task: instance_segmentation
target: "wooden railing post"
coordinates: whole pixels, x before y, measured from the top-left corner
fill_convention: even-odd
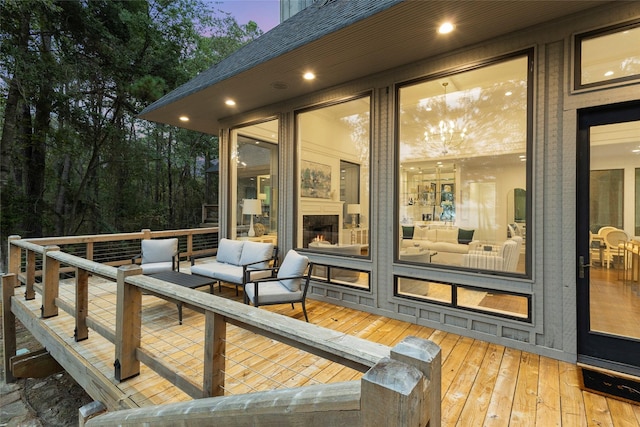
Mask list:
[[[76,311],[75,315],[76,323],[74,334],[74,337],[76,342],[84,340],[88,338],[88,329],[86,321],[88,313],[88,291],[89,275],[88,271],[78,267],[76,270]]]
[[[90,241],[86,243],[86,259],[89,260],[93,260],[94,254],[94,242],[92,241]]]
[[[361,381],[361,418],[363,427],[375,426],[414,427],[426,427],[429,419],[425,419],[425,408],[428,403],[425,398],[424,393],[428,379],[416,368],[407,364],[385,357],[364,374]]]
[[[117,271],[117,291],[115,360],[114,364],[115,370],[115,377],[117,381],[122,381],[137,375],[140,373],[140,362],[136,356],[136,349],[140,347],[141,335],[141,312],[142,292],[138,287],[125,283],[127,277],[134,275],[142,274],[142,268],[137,265],[130,264],[119,267]]]
[[[35,282],[36,260],[35,252],[31,250],[26,250],[26,263],[25,270],[26,268],[25,287],[25,300],[31,300],[35,299],[35,291],[34,286]]]
[[[210,311],[206,311],[205,316],[204,379],[203,377],[203,397],[208,397],[223,396],[225,380],[224,374],[225,368],[226,334],[226,322],[223,316]]]
[[[187,236],[187,240],[186,255],[188,259],[192,259],[191,258],[193,254],[193,234],[189,233]]]
[[[428,406],[429,413],[428,418],[430,427],[439,427],[441,423],[441,349],[437,344],[431,341],[411,336],[407,336],[401,342],[391,349],[390,357],[395,360],[408,364],[417,368],[429,380],[428,384],[428,388],[425,392],[429,399]]]
[[[151,239],[151,230],[149,229],[142,229],[141,232],[143,233],[143,237],[142,240],[146,240]]]
[[[59,277],[60,263],[59,261],[48,256],[48,252],[58,251],[61,249],[57,246],[45,246],[43,253],[43,281],[42,302],[41,315],[44,319],[58,315],[58,308],[55,303],[55,299],[59,296]]]
[[[15,378],[12,373],[10,362],[11,357],[16,356],[16,323],[15,316],[11,310],[11,298],[15,293],[14,289],[16,286],[17,278],[16,274],[12,273],[1,277],[2,295],[2,313],[3,353],[4,359],[3,363],[5,375],[5,382],[10,383],[15,382]]]
[[[8,272],[16,275],[17,277],[20,273],[21,261],[21,248],[18,246],[10,244],[13,241],[22,239],[19,235],[12,235],[8,237]],[[18,285],[16,282],[16,286]]]

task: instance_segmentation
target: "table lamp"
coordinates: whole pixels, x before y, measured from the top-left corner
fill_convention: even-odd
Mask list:
[[[257,199],[243,199],[243,215],[250,215],[250,227],[248,233],[248,237],[254,237],[255,235],[254,227],[253,222],[253,215],[259,215],[262,213],[261,200]]]
[[[347,207],[347,214],[351,214],[352,222],[351,224],[352,228],[356,228],[356,215],[361,213],[361,208],[360,204],[348,204]]]

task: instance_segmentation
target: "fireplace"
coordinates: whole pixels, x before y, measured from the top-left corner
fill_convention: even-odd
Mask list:
[[[314,241],[315,239],[322,240],[335,244],[339,242],[339,215],[303,215],[303,248],[308,248],[310,242]]]

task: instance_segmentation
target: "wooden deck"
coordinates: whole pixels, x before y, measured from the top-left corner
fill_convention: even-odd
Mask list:
[[[307,307],[310,321],[318,325],[392,347],[407,335],[430,339],[442,348],[442,426],[448,426],[552,426],[640,426],[640,406],[581,390],[579,370],[575,365],[421,326],[309,299]],[[360,378],[359,372],[230,325],[228,336],[225,394],[235,394],[320,383],[348,381]],[[71,348],[87,361],[87,372],[70,372],[75,378],[79,375],[101,375],[111,380],[112,392],[122,394],[122,408],[188,401],[190,397],[143,365],[140,375],[118,384],[113,378],[114,345],[93,331],[89,331],[89,339],[79,342],[73,340],[74,319],[61,309],[59,315],[46,320],[50,335],[38,338],[46,347],[54,343]],[[143,346],[149,351],[169,359],[181,373],[193,378],[195,384],[202,375],[203,341],[204,316],[185,307],[183,325],[178,325],[177,310],[174,304],[146,294],[143,298]],[[115,286],[113,282],[91,278],[89,310],[106,327],[113,324],[115,315]],[[39,294],[33,301],[24,301],[24,286],[14,289],[22,308],[39,318],[41,303]],[[281,305],[261,309],[304,320],[300,306]],[[60,303],[73,304],[74,292],[72,283],[60,283]],[[223,287],[222,297],[237,300],[235,288]]]

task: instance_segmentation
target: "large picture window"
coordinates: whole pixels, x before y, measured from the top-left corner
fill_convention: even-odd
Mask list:
[[[235,199],[233,205],[232,214],[235,218],[234,230],[233,234],[236,238],[277,244],[278,174],[278,120],[273,120],[233,130],[232,134],[233,148],[231,152],[231,168],[232,178],[235,182],[236,190],[232,195]]]
[[[367,257],[369,252],[370,190],[369,184],[370,170],[370,97],[366,96],[339,103],[303,111],[297,114],[297,134],[299,149],[298,169],[299,173],[297,247],[306,250],[341,257]],[[368,276],[360,272],[334,269],[327,279],[333,282],[340,275],[340,282],[355,286],[368,287]]]
[[[528,181],[531,90],[530,54],[523,54],[468,71],[403,85],[398,90],[398,125],[397,144],[399,164],[397,180],[398,234],[397,261],[502,274],[527,274],[527,228],[530,215],[530,190]]]

